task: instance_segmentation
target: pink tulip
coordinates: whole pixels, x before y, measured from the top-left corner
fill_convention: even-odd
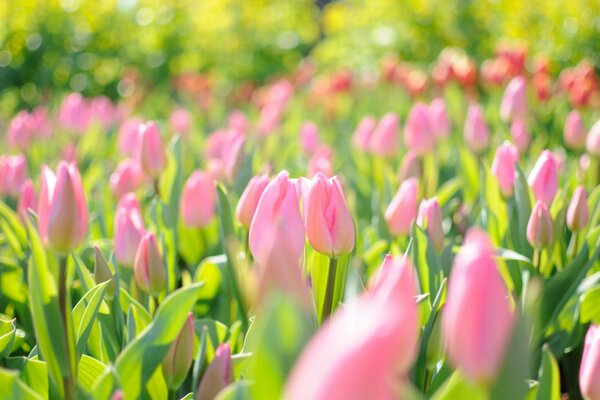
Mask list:
[[[34,123],[33,124],[35,128],[35,133],[39,138],[46,139],[52,135],[53,131],[51,124],[49,120],[47,109],[43,106],[38,106],[32,111],[31,115],[33,119]]]
[[[417,223],[421,228],[426,229],[430,240],[436,250],[441,253],[443,249],[444,233],[442,223],[442,212],[437,197],[434,197],[430,199],[423,199],[420,204],[417,219]]]
[[[158,127],[155,122],[148,122],[138,127],[138,140],[136,153],[136,157],[145,173],[149,176],[156,179],[163,171],[166,166],[167,160],[165,149]]]
[[[597,157],[600,157],[600,119],[592,127],[589,132],[587,136],[586,143],[586,148],[589,153]]]
[[[417,153],[413,150],[409,150],[404,157],[401,166],[399,174],[399,181],[402,182],[408,179],[413,177],[419,180],[422,174],[421,159]]]
[[[151,232],[146,232],[139,244],[135,258],[134,265],[134,276],[137,284],[141,290],[155,296],[166,287],[166,269],[163,262],[162,256],[159,250],[155,235]]]
[[[530,135],[525,124],[524,120],[514,120],[511,125],[511,135],[515,144],[517,148],[521,154],[525,152],[529,146],[530,142]]]
[[[23,154],[20,154],[12,156],[0,156],[0,195],[7,195],[13,197],[17,197],[20,192],[22,184],[27,180],[28,175],[27,162]]]
[[[398,127],[400,123],[399,117],[393,112],[389,112],[382,117],[373,132],[370,141],[370,150],[375,154],[385,157],[393,156],[397,153],[398,147]]]
[[[114,173],[110,175],[109,185],[114,196],[119,198],[125,194],[137,190],[144,181],[145,177],[139,162],[133,159],[125,159],[119,163]]]
[[[501,119],[505,122],[525,119],[527,112],[527,105],[526,80],[524,76],[517,76],[511,80],[507,86],[502,99],[500,111]]]
[[[353,143],[356,148],[363,150],[367,150],[369,146],[373,133],[377,125],[377,121],[372,115],[367,115],[360,121],[354,133],[353,138]]]
[[[26,220],[29,216],[28,210],[30,209],[35,212],[37,212],[37,208],[38,200],[32,181],[28,179],[21,185],[19,199],[17,209],[18,213],[22,220]]]
[[[418,310],[415,298],[416,292],[413,269],[407,258],[403,257],[388,261],[389,266],[385,278],[378,284],[341,309],[328,320],[306,346],[292,370],[284,390],[283,398],[290,400],[303,399],[386,399],[397,398],[397,389],[413,363],[417,354],[419,333]]]
[[[259,267],[261,295],[265,295],[269,290],[277,290],[292,294],[302,305],[310,304],[308,289],[301,275],[299,267],[299,260],[303,253],[305,241],[305,228],[300,211],[298,181],[290,180],[287,171],[282,171],[266,187],[261,197],[252,220],[249,233],[249,246],[252,254]]]
[[[435,134],[430,124],[429,108],[425,104],[421,103],[416,103],[411,109],[407,118],[404,134],[404,141],[407,147],[419,154],[426,154],[431,152],[435,145]]]
[[[600,326],[596,325],[591,325],[588,329],[585,339],[584,348],[579,373],[579,382],[581,393],[586,400],[600,400]]]
[[[134,263],[138,248],[145,231],[140,205],[134,193],[128,193],[121,197],[117,209],[115,216],[114,231],[114,248],[115,258],[118,263],[125,267],[132,267]]]
[[[391,234],[396,235],[406,235],[410,233],[413,221],[417,218],[418,196],[418,181],[414,178],[410,178],[401,184],[394,198],[387,208],[384,215],[386,221]]]
[[[208,225],[214,219],[217,202],[217,193],[214,180],[210,175],[199,170],[197,170],[189,177],[184,186],[181,198],[181,203],[180,208],[183,221],[187,227],[203,227]]]
[[[269,135],[277,129],[280,125],[283,114],[283,106],[278,103],[267,103],[262,109],[260,113],[259,118],[257,129],[260,135],[265,136]]]
[[[536,162],[528,177],[528,181],[529,185],[532,189],[536,199],[544,202],[549,205],[551,204],[558,190],[558,167],[556,159],[553,153],[548,150],[544,150]]]
[[[105,96],[98,96],[91,99],[89,103],[89,108],[90,118],[101,125],[102,128],[106,130],[112,128],[118,121],[118,117],[115,105]]]
[[[306,214],[306,230],[309,243],[318,252],[333,257],[348,253],[354,248],[355,240],[355,232],[353,220],[348,208],[341,185],[337,177],[329,178],[318,172],[311,182],[310,190],[307,199],[307,203],[304,207]]]
[[[217,180],[225,180],[229,182],[233,181],[241,164],[245,155],[244,147],[246,138],[240,133],[234,130],[224,131],[226,130],[218,130],[209,136],[206,143],[204,152],[206,157],[212,165],[213,175]]]
[[[586,132],[583,123],[582,119],[578,111],[574,110],[569,112],[566,118],[564,128],[564,140],[566,145],[570,148],[576,150],[581,150],[585,148],[586,144]]]
[[[504,197],[508,197],[512,196],[515,179],[515,165],[519,160],[519,155],[516,147],[507,141],[506,141],[497,148],[491,168],[491,172],[496,178],[499,184],[500,190]]]
[[[538,200],[533,208],[527,227],[526,235],[529,242],[532,246],[538,249],[542,249],[547,247],[553,242],[553,226],[551,217],[546,204]]]
[[[490,139],[490,134],[489,129],[486,123],[480,106],[476,104],[470,104],[465,121],[464,134],[465,142],[471,150],[477,154],[481,153],[488,147]]]
[[[46,165],[42,166],[41,182],[42,181],[40,198],[38,208],[38,221],[40,234],[45,244],[56,251],[62,253],[66,253],[70,251],[82,242],[86,235],[88,226],[88,212],[79,171],[74,163],[67,163],[63,161],[58,164],[56,176]]]
[[[309,162],[307,175],[310,177],[314,177],[317,173],[321,173],[329,177],[333,175],[333,164],[332,166],[333,151],[330,146],[324,145],[320,145],[316,150],[310,159]]]
[[[445,102],[443,98],[435,98],[431,103],[428,110],[429,114],[429,119],[431,128],[436,137],[441,138],[447,138],[451,131],[451,123],[449,117],[447,113],[446,106]]]
[[[261,196],[270,181],[269,176],[265,174],[258,176],[258,175],[251,178],[241,196],[237,205],[236,212],[237,219],[244,228],[248,229],[251,223]]]
[[[86,132],[90,125],[92,116],[89,105],[80,93],[71,93],[63,99],[59,113],[58,120],[61,125],[66,129],[74,133],[82,134]]]
[[[488,237],[481,231],[473,229],[467,233],[464,244],[455,258],[450,276],[445,311],[442,316],[443,337],[450,363],[459,368],[471,381],[481,383],[491,383],[496,376],[503,361],[514,323],[514,318],[506,286],[495,260],[494,251]]]
[[[193,361],[194,351],[194,339],[195,335],[194,328],[193,314],[189,311],[188,317],[182,329],[170,346],[166,356],[163,360],[161,364],[162,373],[168,388],[175,390],[179,388],[187,376],[189,370]]]
[[[219,393],[227,386],[232,383],[234,379],[233,370],[233,366],[231,356],[231,351],[229,343],[222,343],[217,348],[214,357],[211,362],[207,367],[205,372],[199,385],[195,396],[195,400],[211,400],[216,398]]]
[[[118,139],[118,146],[119,150],[123,155],[128,156],[135,156],[135,152],[138,146],[138,136],[139,128],[143,123],[142,119],[136,118],[130,118],[125,121],[121,126],[119,130]]]
[[[303,152],[309,155],[313,153],[318,147],[320,143],[318,129],[314,123],[310,122],[305,122],[300,129],[300,138]]]
[[[24,151],[29,148],[36,132],[35,120],[32,115],[31,115],[25,111],[20,111],[11,121],[8,130],[8,142],[10,147]]]
[[[170,126],[173,131],[178,134],[184,135],[188,133],[190,128],[191,122],[191,118],[187,110],[183,108],[177,108],[171,113],[170,120]]]
[[[589,218],[589,212],[587,194],[584,186],[580,185],[575,190],[571,199],[567,212],[567,225],[571,231],[575,232],[581,230],[587,225]]]
[[[242,111],[236,110],[229,114],[228,119],[228,128],[231,130],[243,135],[247,135],[249,128],[249,122],[245,114]]]

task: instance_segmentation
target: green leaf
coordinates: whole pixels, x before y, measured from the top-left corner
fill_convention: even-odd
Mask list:
[[[78,376],[79,383],[84,390],[91,393],[95,384],[102,376],[106,371],[108,367],[104,364],[98,360],[94,358],[84,354],[80,359],[79,363]]]
[[[580,299],[581,304],[580,313],[580,320],[583,324],[587,323],[591,321],[595,324],[600,324],[600,287],[595,287],[587,291],[583,294]]]
[[[557,363],[554,357],[546,345],[543,347],[542,354],[542,365],[540,371],[539,384],[536,399],[539,400],[560,400],[561,398],[560,375]]]
[[[4,320],[0,319],[0,359],[1,359],[9,355],[12,349],[13,345],[15,339],[16,329],[15,319],[11,320]]]
[[[97,285],[86,293],[74,308],[72,312],[74,324],[76,331],[76,344],[78,355],[83,354],[88,339],[93,325],[101,305],[108,285],[111,281],[107,281]]]
[[[231,384],[222,390],[215,398],[215,400],[249,400],[254,397],[250,397],[250,389],[253,387],[247,382],[243,381],[239,381]]]
[[[48,372],[46,363],[35,359],[31,359],[24,357],[11,357],[6,360],[5,365],[6,368],[14,370],[19,370],[20,372],[19,378],[36,393],[43,398],[48,398]]]
[[[457,370],[444,385],[436,392],[432,398],[432,400],[455,400],[459,399],[480,400],[487,400],[487,392],[482,388],[472,384]]]
[[[18,372],[1,368],[0,369],[0,398],[7,399],[40,400],[43,398],[25,384],[18,376]]]

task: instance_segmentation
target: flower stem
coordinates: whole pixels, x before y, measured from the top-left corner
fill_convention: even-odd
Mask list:
[[[333,311],[334,307],[333,302],[333,298],[335,289],[335,285],[337,265],[338,259],[334,257],[329,259],[328,275],[327,273],[326,288],[325,295],[323,303],[321,319],[321,324],[330,316]]]
[[[60,312],[65,341],[65,347],[69,371],[63,375],[63,386],[65,399],[70,400],[74,398],[73,365],[72,367],[69,340],[69,327],[67,319],[70,311],[67,300],[68,299],[67,282],[67,269],[68,255],[59,255],[59,276],[58,283]]]

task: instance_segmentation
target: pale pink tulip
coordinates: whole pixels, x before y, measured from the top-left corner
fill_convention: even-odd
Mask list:
[[[435,134],[430,124],[429,108],[425,104],[421,103],[416,103],[409,112],[404,131],[404,142],[407,147],[419,154],[426,154],[431,152],[435,145]]]
[[[333,166],[332,164],[333,152],[332,148],[327,145],[320,145],[316,150],[311,157],[309,161],[308,169],[307,174],[310,177],[314,177],[317,173],[321,173],[330,178],[333,174]]]
[[[524,76],[517,76],[510,81],[506,88],[501,102],[500,115],[502,120],[506,122],[525,119],[527,112],[527,93],[526,80]]]
[[[410,178],[402,183],[392,201],[386,209],[384,216],[391,234],[396,235],[406,235],[410,233],[413,221],[416,220],[418,208],[418,181],[414,178]]]
[[[566,145],[570,148],[576,150],[583,150],[586,145],[586,133],[581,116],[578,111],[574,110],[569,112],[566,118],[564,126],[564,140]]]
[[[114,104],[105,96],[99,96],[92,98],[89,102],[89,107],[90,119],[95,122],[100,124],[101,127],[106,130],[111,128],[118,122],[118,118],[116,108]]]
[[[584,186],[580,185],[575,190],[571,199],[567,212],[567,225],[571,231],[575,232],[581,230],[587,225],[589,218],[589,212],[587,194]]]
[[[185,379],[193,362],[194,352],[194,340],[195,336],[194,327],[193,314],[189,312],[186,321],[179,334],[171,344],[167,354],[161,364],[161,368],[167,387],[174,390],[179,388]]]
[[[506,141],[497,148],[491,167],[491,172],[496,178],[503,196],[508,197],[512,195],[515,181],[515,165],[519,160],[519,156],[517,148],[507,141]]]
[[[250,124],[245,114],[242,111],[236,110],[229,114],[228,119],[228,128],[234,131],[243,135],[247,134],[250,127]]]
[[[423,199],[420,204],[417,219],[417,225],[426,230],[429,238],[434,247],[440,254],[443,250],[444,234],[442,223],[442,211],[436,196],[430,199]]]
[[[399,146],[398,139],[398,129],[400,122],[399,117],[393,111],[383,116],[378,123],[372,134],[369,145],[371,151],[379,156],[388,157],[396,155]]]
[[[28,177],[27,161],[22,153],[14,156],[0,156],[0,195],[5,195],[13,197],[17,197],[20,193],[21,187]]]
[[[59,123],[66,129],[74,133],[81,134],[85,133],[89,127],[92,120],[92,116],[89,104],[81,94],[76,92],[70,94],[64,98],[59,112],[58,119]]]
[[[402,182],[408,179],[413,177],[419,179],[422,174],[421,159],[419,155],[415,152],[413,150],[409,150],[403,158],[399,174],[399,181]]]
[[[303,152],[309,155],[315,152],[318,147],[320,143],[319,134],[317,126],[312,122],[308,121],[303,124],[300,129],[300,139],[302,147]]]
[[[585,337],[584,348],[579,371],[579,382],[581,393],[586,400],[600,400],[600,326],[596,325],[591,325],[588,329],[587,333]]]
[[[152,295],[156,295],[162,291],[166,286],[167,275],[165,266],[154,233],[150,232],[146,232],[139,244],[134,263],[134,276],[139,289]]]
[[[241,196],[237,205],[236,212],[237,219],[244,228],[248,229],[251,223],[261,196],[270,181],[269,176],[265,174],[258,176],[258,175],[251,178]]]
[[[586,148],[589,153],[597,157],[600,157],[600,119],[592,127],[589,132],[587,136],[586,143]]]
[[[464,133],[464,138],[467,145],[474,153],[479,154],[483,152],[488,147],[490,139],[490,132],[485,120],[480,106],[474,103],[469,106],[465,122]]]
[[[189,177],[184,186],[181,198],[181,202],[180,206],[182,219],[187,227],[204,227],[211,223],[215,215],[217,200],[217,193],[214,180],[210,175],[199,170],[197,170]]]
[[[138,140],[136,154],[136,158],[139,162],[145,174],[155,179],[163,172],[167,162],[167,157],[165,149],[158,127],[155,122],[148,122],[138,127]]]
[[[114,251],[116,261],[122,266],[131,268],[134,263],[138,248],[145,231],[140,205],[134,193],[128,193],[121,197],[117,209],[115,216],[114,229]]]
[[[377,125],[377,121],[372,115],[367,115],[360,121],[353,135],[353,139],[352,140],[355,147],[362,150],[368,150],[373,133]]]
[[[222,343],[217,348],[214,357],[209,365],[208,365],[196,392],[194,399],[197,400],[212,400],[227,386],[234,381],[232,358],[231,360],[231,351],[229,343]]]
[[[145,178],[141,167],[139,161],[132,159],[125,159],[119,163],[114,173],[110,175],[109,185],[114,196],[119,198],[125,194],[137,190],[142,183],[144,182]]]
[[[32,181],[28,179],[21,185],[20,192],[17,209],[19,215],[22,220],[26,220],[29,216],[28,210],[33,210],[31,211],[37,212],[37,208],[38,200]]]
[[[118,139],[118,146],[119,150],[123,155],[128,156],[135,156],[135,152],[138,146],[138,138],[139,128],[143,123],[142,119],[136,118],[130,118],[125,121],[121,126],[119,130]]]
[[[7,136],[10,147],[23,151],[29,148],[34,138],[36,131],[35,121],[32,115],[23,110],[21,111],[12,119],[8,128],[8,132]]]
[[[182,108],[177,108],[171,113],[170,120],[170,126],[173,131],[178,134],[182,135],[186,135],[189,131],[191,123],[191,119],[190,115],[186,109]]]
[[[533,247],[540,249],[548,247],[553,242],[553,230],[552,219],[545,203],[538,200],[533,209],[527,226],[526,235],[529,242]]]
[[[449,117],[447,113],[446,106],[445,102],[443,98],[435,98],[429,106],[429,119],[431,128],[435,135],[439,138],[447,138],[451,131],[451,123]]]
[[[528,149],[530,142],[530,135],[524,120],[513,120],[511,127],[511,135],[516,146],[520,154],[523,154]]]
[[[548,150],[544,150],[536,162],[528,177],[528,181],[529,185],[532,189],[536,199],[546,203],[547,205],[551,204],[558,190],[558,168],[557,161],[553,153]]]

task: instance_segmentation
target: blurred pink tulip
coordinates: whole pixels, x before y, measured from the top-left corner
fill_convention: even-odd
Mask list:
[[[455,259],[450,275],[445,311],[442,316],[443,336],[450,363],[461,370],[473,382],[488,384],[495,378],[502,364],[515,320],[509,298],[509,293],[495,260],[494,251],[488,237],[481,231],[473,229],[467,233],[464,243]]]
[[[416,103],[411,109],[407,118],[404,133],[404,141],[407,147],[418,154],[425,154],[429,153],[434,149],[435,143],[435,134],[430,124],[429,108],[424,103]]]
[[[196,400],[214,400],[222,390],[234,381],[233,366],[231,356],[231,351],[229,343],[222,343],[217,348],[214,357],[211,362],[207,367],[205,372],[202,377],[194,398]]]
[[[508,197],[512,195],[515,181],[515,165],[519,160],[519,155],[516,147],[507,141],[506,141],[497,148],[491,168],[491,172],[496,178],[499,184],[500,190],[504,197]]]
[[[125,194],[137,190],[142,183],[144,182],[145,178],[141,167],[139,161],[132,159],[125,159],[119,163],[115,171],[110,177],[109,184],[111,191],[115,197],[119,198]]]
[[[174,390],[179,388],[184,381],[193,362],[194,350],[194,340],[195,336],[194,327],[193,314],[189,312],[186,321],[179,334],[171,344],[167,353],[161,364],[161,368],[167,387]]]
[[[42,183],[38,209],[38,222],[40,234],[45,245],[61,253],[68,253],[83,241],[87,233],[88,223],[88,212],[79,172],[75,164],[62,161],[58,164],[56,176],[46,165],[42,166],[41,179]]]
[[[526,235],[529,242],[532,246],[538,249],[542,249],[547,247],[553,242],[553,228],[552,219],[545,203],[538,200],[533,208],[527,227]]]
[[[186,227],[204,227],[211,223],[215,215],[217,202],[217,193],[214,180],[210,175],[197,169],[186,181],[182,192],[180,209],[182,218]]]
[[[417,153],[410,149],[403,158],[399,174],[399,181],[402,182],[408,179],[413,177],[419,179],[422,174],[421,159]]]
[[[583,123],[582,119],[578,111],[574,110],[569,112],[566,118],[564,128],[564,140],[566,145],[570,148],[576,150],[581,150],[585,148],[586,144],[586,132]]]
[[[354,248],[355,240],[355,230],[353,221],[347,205],[341,185],[337,177],[329,178],[318,172],[312,180],[307,198],[307,204],[303,206],[305,212],[306,230],[309,243],[318,252],[332,257],[336,257],[350,252]]]
[[[576,188],[574,192],[567,210],[567,225],[571,231],[576,232],[582,229],[587,225],[589,218],[588,200],[585,188],[582,184]]]
[[[316,125],[312,122],[308,121],[303,124],[300,129],[300,139],[302,147],[302,151],[306,154],[310,155],[317,149],[320,143],[318,129]]]
[[[248,119],[242,111],[236,110],[229,114],[228,119],[228,128],[238,133],[243,135],[247,135],[250,125]]]
[[[365,150],[369,149],[369,145],[374,131],[377,125],[377,121],[372,115],[367,115],[360,121],[353,135],[353,142],[354,146],[361,150]]]
[[[432,130],[436,137],[441,138],[446,138],[450,135],[451,129],[451,123],[449,117],[447,113],[446,105],[444,99],[438,97],[433,100],[429,106],[428,112],[429,116],[430,126]]]
[[[524,76],[517,76],[510,81],[506,88],[501,102],[500,115],[502,120],[506,122],[525,119],[527,112],[527,83]]]
[[[430,240],[437,252],[441,253],[443,249],[444,233],[442,223],[442,212],[437,197],[434,197],[430,199],[423,199],[420,204],[417,219],[417,225],[426,230]]]
[[[138,146],[138,138],[139,128],[143,123],[142,119],[136,118],[130,118],[125,121],[121,126],[119,130],[118,139],[118,144],[119,150],[123,155],[128,156],[135,156],[135,152]]]
[[[151,232],[146,232],[139,244],[135,258],[134,265],[134,277],[139,288],[143,291],[155,296],[163,290],[166,286],[166,269],[164,265],[162,256],[159,250],[155,235]]]
[[[139,162],[145,174],[155,179],[161,174],[166,166],[167,161],[167,157],[165,149],[158,127],[155,122],[150,121],[138,127],[138,140],[136,154],[136,158]]]
[[[258,175],[251,178],[241,196],[237,205],[236,212],[237,219],[244,228],[248,229],[250,226],[258,204],[261,197],[266,187],[270,181],[269,176],[265,174],[258,176]]]
[[[191,119],[190,115],[186,109],[182,108],[177,108],[171,113],[170,120],[170,126],[173,131],[178,134],[182,135],[186,135],[189,131],[191,123]]]
[[[20,191],[17,209],[19,216],[24,222],[29,216],[28,210],[30,209],[35,212],[37,211],[38,198],[34,188],[31,180],[27,179],[21,186]]]
[[[261,110],[259,117],[257,129],[260,135],[266,136],[272,133],[279,127],[283,114],[283,106],[278,103],[267,103]]]
[[[131,268],[134,263],[138,248],[145,231],[140,205],[134,193],[128,193],[121,197],[117,209],[115,216],[114,229],[114,252],[116,261],[122,266]]]
[[[600,157],[600,119],[592,127],[589,132],[587,136],[586,143],[586,148],[589,153],[597,157]]]
[[[32,115],[23,110],[18,113],[10,122],[8,129],[8,142],[10,147],[16,149],[23,151],[29,148],[34,138],[36,131],[35,121]]]
[[[528,181],[529,185],[532,189],[536,199],[546,203],[547,205],[551,204],[558,190],[558,167],[556,159],[553,153],[548,150],[544,150],[536,162],[528,177]]]
[[[374,154],[385,157],[388,157],[396,155],[399,146],[398,139],[398,129],[400,122],[399,117],[393,112],[389,112],[381,118],[373,132],[369,143],[370,149]]]
[[[116,106],[105,96],[98,96],[93,98],[89,102],[89,107],[90,119],[95,122],[100,124],[102,128],[106,130],[111,128],[118,122],[118,118]]]
[[[320,145],[315,151],[311,157],[309,161],[308,169],[307,174],[309,177],[313,177],[320,172],[330,178],[333,174],[333,164],[332,166],[333,150],[327,145]]]
[[[465,122],[464,133],[464,138],[467,145],[474,153],[479,154],[483,152],[488,147],[490,139],[490,132],[485,120],[480,106],[474,103],[469,106]]]
[[[62,127],[74,133],[81,134],[86,132],[90,125],[92,116],[89,104],[83,96],[79,93],[74,92],[68,95],[63,99],[58,116],[58,120]]]
[[[208,137],[205,147],[204,154],[209,161],[214,178],[218,180],[224,180],[230,182],[234,180],[245,155],[245,143],[246,139],[240,132],[233,130],[226,131],[224,130],[217,130]]]
[[[413,221],[417,218],[418,196],[418,182],[416,178],[410,178],[402,183],[393,199],[387,208],[384,215],[386,221],[391,234],[396,235],[407,235],[410,233]]]
[[[591,325],[588,329],[585,339],[584,348],[579,373],[579,382],[581,393],[586,400],[600,400],[600,326],[596,325]]]
[[[520,154],[523,154],[528,149],[530,142],[530,135],[525,124],[524,120],[513,120],[511,127],[511,135],[516,146]]]
[[[407,257],[387,260],[388,266],[384,278],[370,290],[342,308],[327,321],[306,346],[292,370],[284,390],[283,398],[290,400],[303,399],[384,399],[399,398],[398,390],[404,375],[408,374],[417,354],[419,333],[418,310],[415,297],[416,293],[413,269]]]
[[[23,154],[17,154],[19,155],[10,156],[0,155],[0,196],[5,195],[17,198],[16,197],[20,194],[21,187],[28,177],[27,162]]]

